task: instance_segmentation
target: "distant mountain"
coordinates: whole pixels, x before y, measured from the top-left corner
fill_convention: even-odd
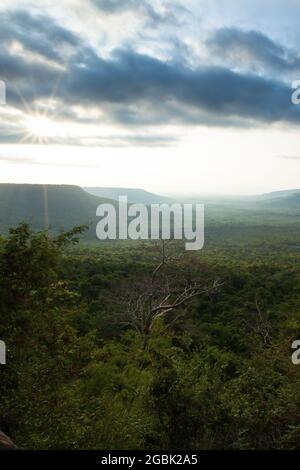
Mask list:
[[[255,197],[259,200],[265,200],[284,199],[292,196],[299,195],[300,195],[300,189],[294,189],[290,190],[285,190],[277,191],[269,193],[264,194],[257,197]]]
[[[49,226],[54,232],[63,229],[69,229],[76,225],[91,224],[96,225],[96,208],[103,202],[114,202],[105,200],[94,196],[86,192],[81,188],[77,186],[61,185],[40,185],[18,184],[0,184],[0,233],[7,233],[8,229],[24,221],[30,223],[33,228],[39,230]]]
[[[96,239],[96,225],[99,220],[96,216],[96,209],[102,203],[110,203],[117,206],[117,202],[119,195],[127,195],[129,203],[143,203],[147,205],[158,203],[171,203],[175,200],[139,189],[109,188],[88,188],[84,189],[77,186],[64,185],[0,184],[0,234],[7,234],[8,229],[24,221],[29,223],[36,230],[41,230],[47,227],[54,231],[67,230],[77,225],[88,224],[90,228],[87,234],[88,239]],[[201,201],[194,200],[188,202],[205,202],[206,224],[241,222],[240,220],[264,222],[269,218],[280,217],[282,221],[291,216],[294,221],[300,213],[300,190],[290,190],[271,193],[247,199],[243,198],[228,199],[223,202],[218,200],[212,201]]]
[[[262,210],[281,210],[286,209],[295,210],[300,209],[300,189],[293,189],[278,191],[257,195],[227,197],[229,196],[208,197],[202,200],[206,207],[206,212],[210,208],[223,207],[225,211],[232,209],[238,209],[243,211],[248,210],[257,211],[258,213]]]
[[[167,197],[148,192],[142,189],[122,188],[118,188],[114,187],[110,188],[89,187],[85,187],[84,190],[90,194],[98,197],[111,199],[118,200],[119,196],[127,196],[129,203],[140,203],[148,205],[149,204],[156,204],[167,203],[172,201],[172,199]]]
[[[267,209],[281,211],[286,211],[290,210],[294,212],[296,210],[300,210],[300,189],[293,189],[289,190],[284,190],[267,193],[260,195],[252,197],[252,202],[256,205],[257,209]]]
[[[282,197],[277,197],[271,198],[264,200],[261,204],[262,206],[274,209],[278,209],[283,210],[283,209],[290,210],[288,209],[295,210],[300,210],[300,190],[299,192],[295,192],[290,195],[285,195]]]

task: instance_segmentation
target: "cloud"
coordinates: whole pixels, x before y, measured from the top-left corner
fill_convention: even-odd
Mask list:
[[[187,8],[173,2],[162,1],[160,8],[155,7],[151,1],[143,0],[92,0],[92,2],[98,9],[107,14],[117,14],[129,11],[145,16],[151,23],[152,27],[161,23],[170,23],[179,25],[181,22],[180,16],[190,13]]]
[[[28,157],[22,157],[4,156],[0,156],[0,163],[5,163],[17,165],[32,164],[36,163],[36,161],[34,158]]]
[[[289,160],[300,161],[300,156],[279,156],[280,159]]]
[[[54,19],[48,16],[40,14],[34,15],[24,10],[1,12],[1,23],[0,36],[1,46],[11,46],[17,43],[21,44],[25,50],[42,56],[50,60],[62,62],[64,47],[68,46],[74,48],[78,47],[81,39],[72,32],[57,24]]]
[[[13,165],[21,165],[21,166],[25,165],[52,166],[52,162],[48,160],[44,160],[41,158],[35,158],[24,156],[17,156],[13,155],[7,156],[3,155],[2,157],[0,154],[0,166],[1,163]],[[62,161],[55,164],[61,167],[80,167],[84,168],[88,167],[101,168],[102,164],[98,162],[87,162],[89,163],[81,162],[74,162],[73,160],[69,162],[67,161]]]
[[[144,0],[93,0],[93,3],[100,9],[105,12],[112,13],[123,11],[132,10],[139,8],[140,5],[146,3],[142,1]]]
[[[142,135],[138,134],[134,135],[109,135],[105,137],[101,137],[101,131],[99,130],[100,137],[99,135],[86,136],[80,135],[75,137],[71,136],[65,137],[61,136],[45,138],[41,140],[31,138],[23,129],[18,134],[10,135],[0,135],[0,144],[27,144],[36,146],[47,144],[47,146],[65,145],[77,147],[110,147],[114,148],[127,147],[164,147],[171,146],[178,142],[180,138],[170,135],[161,136],[156,134],[148,135]],[[8,161],[9,159],[5,157],[0,158],[1,161]],[[26,163],[24,160],[20,163]]]
[[[216,31],[208,41],[208,46],[213,49],[214,53],[218,55],[224,60],[224,57],[229,57],[238,67],[241,62],[252,68],[255,64],[266,67],[274,71],[281,72],[300,70],[300,59],[297,52],[287,49],[282,45],[274,41],[262,33],[254,30],[246,31],[236,28],[223,28]]]
[[[4,47],[0,53],[0,70],[8,77],[7,90],[7,105],[22,107],[24,103],[19,99],[20,94],[33,107],[43,99],[47,99],[55,92],[55,98],[63,114],[76,105],[87,109],[95,107],[102,111],[103,120],[108,123],[120,123],[126,126],[145,126],[175,123],[235,126],[256,125],[260,123],[286,122],[300,125],[300,108],[291,104],[291,88],[278,79],[264,77],[259,74],[237,72],[223,66],[205,66],[191,67],[184,61],[163,60],[131,49],[121,49],[112,51],[110,56],[101,57],[98,52],[73,33],[49,18],[45,29],[46,18],[22,12],[6,13],[17,20],[7,28],[4,40]],[[271,63],[271,56],[279,57],[284,55],[283,49],[261,34],[255,33],[243,33],[238,30],[224,30],[215,34],[214,45],[221,43],[222,36],[225,44],[240,37],[242,46],[255,51],[261,50],[260,54]],[[20,42],[25,49],[36,52],[45,57],[61,61],[65,66],[58,70],[56,63],[43,63],[31,56],[21,55],[9,48],[12,31],[16,31]],[[59,45],[67,44],[70,51],[66,52]],[[143,146],[147,140],[137,138]],[[114,2],[114,8],[118,8],[118,2]],[[29,28],[25,35],[25,24]],[[20,17],[25,21],[21,26]],[[75,119],[80,120],[79,114]],[[154,143],[149,140],[149,145]]]
[[[284,121],[300,123],[300,109],[291,104],[291,90],[284,83],[254,75],[247,75],[239,73],[220,67],[203,67],[192,69],[184,65],[180,67],[177,63],[167,62],[131,51],[115,51],[115,55],[108,59],[92,56],[83,69],[73,64],[64,83],[64,98],[68,101],[77,100],[87,105],[93,103],[112,105],[112,113],[116,107],[120,116],[121,105],[131,106],[136,105],[138,111],[144,109],[144,113],[149,116],[162,113],[171,120],[180,120],[190,112],[191,120],[195,120],[198,111],[199,119],[203,119],[203,113],[208,113],[211,118],[214,114],[217,120],[223,117],[224,121],[228,118],[236,116],[241,118],[267,122]],[[168,105],[172,105],[172,115],[168,113]]]

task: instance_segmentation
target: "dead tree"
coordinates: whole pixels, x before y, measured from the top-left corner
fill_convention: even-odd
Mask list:
[[[218,280],[213,281],[210,286],[192,279],[192,275],[189,271],[187,276],[183,275],[179,258],[168,253],[166,241],[162,241],[159,247],[159,259],[150,276],[144,278],[130,288],[130,293],[125,300],[125,307],[121,317],[123,317],[121,323],[125,326],[135,329],[143,338],[145,347],[150,336],[155,320],[179,309],[184,307],[195,298],[205,294],[211,295],[217,291],[221,284]]]
[[[248,324],[254,333],[262,338],[262,340],[265,346],[272,346],[272,329],[271,324],[269,320],[269,312],[263,311],[258,299],[258,296],[256,296],[255,301],[255,314],[252,320]]]

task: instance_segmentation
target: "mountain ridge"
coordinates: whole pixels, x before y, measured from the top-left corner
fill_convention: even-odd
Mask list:
[[[8,184],[2,183],[0,186],[0,228],[2,233],[7,233],[8,229],[22,222],[27,222],[35,229],[40,230],[49,228],[54,231],[67,230],[71,229],[73,226],[86,224],[92,226],[95,222],[96,208],[102,203],[110,203],[115,204],[115,201],[96,197],[87,193],[79,186],[71,185],[49,185],[27,184]]]
[[[88,192],[82,187],[74,185],[51,185],[0,183],[0,233],[6,235],[10,227],[14,227],[23,221],[30,224],[34,230],[50,229],[55,232],[70,229],[77,225],[90,225],[86,237],[96,239],[96,225],[98,221],[96,214],[97,207],[103,203],[109,203],[118,208],[118,199],[99,197]],[[234,220],[239,221],[241,216],[246,219],[254,215],[261,220],[267,213],[274,213],[284,217],[291,213],[298,218],[300,207],[300,190],[289,190],[269,193],[262,198],[259,196],[247,201],[242,198],[233,203],[222,201],[205,201],[207,220],[218,222],[222,219],[227,221]],[[125,189],[130,196],[128,203],[143,203],[147,205],[158,203],[172,203],[176,200],[140,189],[129,188],[105,188],[103,194],[108,194],[118,196]],[[203,201],[194,199],[194,203]],[[182,199],[181,203],[189,202]]]
[[[118,196],[127,196],[128,202],[131,203],[151,204],[160,203],[166,203],[174,201],[171,197],[164,196],[154,193],[145,190],[141,188],[133,188],[111,187],[83,187],[84,190],[90,194],[100,197],[111,199],[118,201]]]

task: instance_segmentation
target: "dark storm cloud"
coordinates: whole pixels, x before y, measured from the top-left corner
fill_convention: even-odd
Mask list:
[[[89,61],[83,69],[73,64],[64,86],[65,99],[71,100],[76,97],[80,102],[91,103],[135,104],[149,102],[151,110],[164,112],[169,103],[177,103],[176,115],[169,118],[177,117],[181,121],[181,106],[188,107],[192,111],[199,111],[214,114],[219,118],[221,114],[224,119],[231,116],[236,116],[271,122],[283,120],[291,121],[300,123],[300,109],[291,104],[291,89],[280,82],[253,75],[244,75],[219,67],[205,67],[193,69],[166,62],[130,51],[118,51],[113,58],[106,60],[96,57]]]
[[[190,68],[183,62],[169,62],[128,50],[117,50],[108,58],[99,57],[96,52],[85,44],[71,32],[58,25],[49,18],[33,17],[28,14],[14,12],[15,23],[9,26],[9,38],[13,38],[12,31],[16,30],[18,39],[25,48],[39,53],[46,57],[55,57],[57,53],[61,59],[62,48],[57,48],[60,42],[72,47],[64,68],[61,72],[47,63],[35,62],[31,57],[21,56],[3,48],[0,54],[0,75],[8,77],[8,104],[16,104],[19,92],[27,101],[48,97],[55,91],[55,96],[66,109],[74,105],[98,107],[105,111],[108,120],[115,121],[132,126],[144,123],[151,125],[178,122],[191,124],[226,125],[231,124],[244,126],[246,122],[271,122],[284,121],[300,124],[300,108],[291,104],[291,89],[279,80],[263,78],[259,75],[237,73],[226,68],[213,66],[209,67]],[[282,50],[265,37],[251,35],[253,44],[255,38],[261,49],[269,50],[269,54],[280,56]],[[8,42],[6,35],[3,42]]]
[[[25,57],[17,57],[13,54],[3,50],[0,53],[0,79],[5,81],[6,85],[6,100],[7,104],[19,108],[23,108],[26,101],[29,105],[36,99],[37,99],[51,96],[61,73],[51,66],[37,62],[28,61]]]
[[[15,41],[19,42],[27,50],[40,55],[50,60],[61,61],[62,57],[62,50],[63,46],[68,46],[75,47],[79,45],[79,39],[73,33],[59,25],[50,17],[42,15],[33,15],[26,11],[22,10],[16,11],[1,12],[1,18],[0,39],[2,47],[11,44]]]
[[[227,55],[237,59],[237,65],[242,58],[241,54],[244,54],[247,61],[250,66],[254,63],[258,63],[266,66],[274,70],[283,72],[288,71],[300,70],[300,59],[296,51],[292,51],[287,49],[260,32],[256,31],[246,31],[236,28],[224,28],[215,32],[212,38],[208,41],[208,45],[213,48],[214,52],[223,58]]]

